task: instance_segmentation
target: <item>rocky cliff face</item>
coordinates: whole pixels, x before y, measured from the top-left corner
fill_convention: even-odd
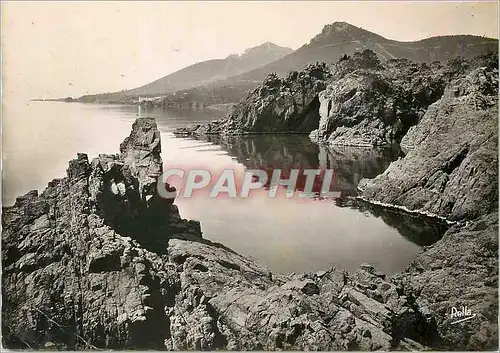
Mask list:
[[[416,64],[403,59],[389,61],[382,66],[374,52],[367,50],[361,53],[356,53],[351,57],[344,57],[334,67],[333,80],[319,96],[320,106],[320,120],[318,129],[311,134],[311,138],[316,141],[326,142],[332,145],[375,146],[388,145],[398,141],[406,132],[410,126],[414,125],[423,114],[428,105],[439,98],[443,91],[445,79],[443,66],[436,64],[433,68],[423,64]]]
[[[318,125],[319,118],[318,111],[319,104],[318,93],[324,90],[327,82],[331,77],[330,71],[324,62],[307,66],[303,71],[291,71],[286,78],[280,78],[275,74],[271,74],[266,77],[262,84],[249,93],[246,98],[239,102],[225,118],[205,125],[185,129],[179,129],[176,133],[188,135],[221,134],[276,133],[308,133]]]
[[[364,197],[382,202],[403,206],[410,209],[434,213],[453,220],[472,219],[497,209],[498,197],[498,184],[495,179],[498,172],[498,69],[483,67],[474,70],[464,77],[455,80],[448,85],[441,99],[431,105],[419,123],[410,130],[400,143],[407,152],[405,157],[392,163],[384,173],[371,180],[364,180],[358,185]]]
[[[420,121],[430,105],[442,97],[446,87],[452,80],[460,78],[478,68],[485,67],[490,70],[496,66],[499,58],[494,54],[484,55],[470,60],[456,59],[444,64],[437,62],[430,64],[418,64],[405,59],[392,59],[382,63],[373,51],[367,50],[349,56],[345,55],[336,63],[329,67],[323,64],[312,65],[300,72],[290,72],[286,78],[282,79],[273,74],[268,76],[263,83],[238,104],[226,118],[208,124],[179,129],[176,134],[192,136],[216,134],[310,133],[311,140],[332,145],[343,145],[368,147],[389,145],[400,142],[410,128]]]
[[[480,349],[487,346],[495,348],[498,344],[497,320],[498,310],[498,298],[496,288],[498,283],[498,72],[497,64],[481,66],[470,71],[471,66],[466,67],[466,74],[450,82],[441,98],[430,106],[419,122],[411,128],[401,141],[401,145],[406,155],[391,164],[384,173],[372,179],[362,179],[358,187],[363,198],[370,201],[394,205],[415,211],[435,214],[454,221],[467,221],[464,227],[457,226],[449,230],[440,241],[425,249],[403,274],[394,277],[394,281],[401,285],[405,294],[411,294],[419,312],[435,314],[436,326],[443,347],[461,347],[465,349]],[[481,318],[482,322],[471,319],[467,325],[454,324],[449,312],[452,307],[469,309],[471,314]]]

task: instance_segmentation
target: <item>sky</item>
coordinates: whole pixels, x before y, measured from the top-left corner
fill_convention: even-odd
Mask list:
[[[232,53],[242,53],[245,49],[269,41],[279,45],[296,49],[320,32],[324,25],[338,21],[344,21],[391,39],[406,41],[422,39],[430,36],[450,34],[472,34],[498,38],[498,2],[407,2],[399,1],[377,2],[321,2],[317,1],[271,2],[264,1],[244,2],[89,2],[47,2],[2,1],[2,85],[4,100],[59,97],[118,91],[143,85],[196,62],[217,58],[223,58]]]

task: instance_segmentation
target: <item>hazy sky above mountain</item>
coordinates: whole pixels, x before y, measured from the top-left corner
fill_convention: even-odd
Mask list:
[[[398,1],[362,3],[358,2],[155,2],[2,2],[2,66],[4,98],[62,97],[114,91],[136,87],[197,62],[243,52],[247,48],[269,41],[279,45],[296,49],[320,32],[324,25],[338,21],[344,21],[391,39],[406,41],[447,34],[472,34],[498,38],[498,2],[406,2]]]

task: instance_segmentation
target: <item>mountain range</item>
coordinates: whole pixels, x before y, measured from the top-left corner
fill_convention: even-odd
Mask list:
[[[219,80],[223,80],[252,70],[265,65],[281,58],[294,51],[290,48],[285,48],[269,42],[267,42],[258,46],[247,49],[242,55],[233,54],[223,59],[216,59],[200,62],[189,66],[150,83],[137,88],[118,92],[96,95],[83,96],[79,99],[93,99],[94,97],[99,100],[121,100],[129,97],[148,96],[170,93],[203,85]]]
[[[247,50],[241,56],[233,55],[223,59],[205,61],[187,67],[146,85],[134,89],[111,93],[79,97],[78,101],[89,102],[109,102],[113,101],[130,102],[142,97],[164,95],[162,105],[189,105],[195,103],[203,105],[234,102],[243,97],[247,91],[253,88],[272,72],[283,75],[293,70],[299,70],[311,63],[320,62],[333,63],[345,54],[350,55],[357,51],[369,49],[375,52],[381,61],[397,58],[406,58],[415,62],[447,61],[456,57],[470,58],[489,51],[498,52],[498,39],[468,35],[453,35],[433,37],[417,41],[405,42],[392,40],[345,22],[337,22],[325,26],[321,32],[297,50],[281,47],[269,42]]]

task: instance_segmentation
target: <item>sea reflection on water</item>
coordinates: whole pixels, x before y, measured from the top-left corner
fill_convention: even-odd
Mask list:
[[[374,264],[386,273],[401,271],[424,245],[429,245],[438,239],[447,228],[432,221],[357,202],[347,197],[355,196],[358,182],[363,178],[372,178],[384,171],[400,154],[398,148],[372,149],[341,147],[329,148],[311,143],[307,136],[294,135],[290,136],[255,135],[251,136],[207,136],[200,140],[183,139],[191,149],[202,153],[205,161],[226,154],[232,158],[216,168],[231,168],[240,173],[247,169],[261,169],[270,170],[278,168],[289,172],[292,168],[305,169],[328,168],[334,170],[335,180],[330,190],[340,192],[343,198],[335,200],[310,199],[308,203],[298,198],[287,199],[283,190],[275,199],[268,198],[266,192],[254,193],[248,200],[234,199],[226,204],[227,200],[213,200],[201,195],[194,200],[178,199],[179,208],[202,219],[203,228],[210,239],[222,242],[238,251],[254,256],[272,268],[282,272],[316,270],[332,266],[353,270],[363,261]],[[227,235],[228,231],[237,235]]]
[[[175,202],[180,208],[181,217],[200,220],[205,238],[221,243],[244,255],[254,258],[275,271],[284,273],[322,270],[332,266],[354,271],[362,262],[369,262],[388,274],[403,270],[421,249],[442,233],[442,229],[433,225],[425,227],[420,219],[413,219],[342,201],[289,199],[278,193],[278,197],[270,199],[264,191],[254,193],[247,199],[211,198],[202,192],[193,198],[177,198]],[[91,159],[101,153],[118,153],[119,144],[129,133],[138,113],[136,107],[91,105],[73,103],[23,102],[4,106],[2,199],[5,205],[12,204],[16,197],[32,189],[43,189],[52,178],[64,176],[69,160],[79,152],[88,153]],[[162,135],[162,156],[165,168],[180,166],[184,168],[203,167],[216,171],[225,168],[231,168],[237,173],[244,173],[245,169],[265,166],[284,170],[326,168],[334,169],[336,178],[332,190],[340,191],[343,197],[355,195],[358,181],[364,177],[373,177],[383,171],[398,154],[398,150],[330,149],[320,147],[310,142],[307,136],[273,136],[269,135],[219,138],[214,136],[203,140],[173,137],[174,128],[194,123],[203,123],[223,116],[224,112],[212,110],[167,109],[146,111],[141,114],[155,117]]]
[[[331,147],[319,146],[311,142],[307,136],[299,135],[286,136],[282,135],[257,135],[253,136],[206,136],[202,140],[218,145],[238,162],[244,165],[249,169],[263,169],[269,171],[280,168],[287,177],[292,169],[330,169],[335,172],[330,191],[340,191],[342,197],[355,196],[358,183],[363,178],[373,178],[385,170],[393,160],[397,159],[400,153],[398,147],[372,149],[345,147]]]

